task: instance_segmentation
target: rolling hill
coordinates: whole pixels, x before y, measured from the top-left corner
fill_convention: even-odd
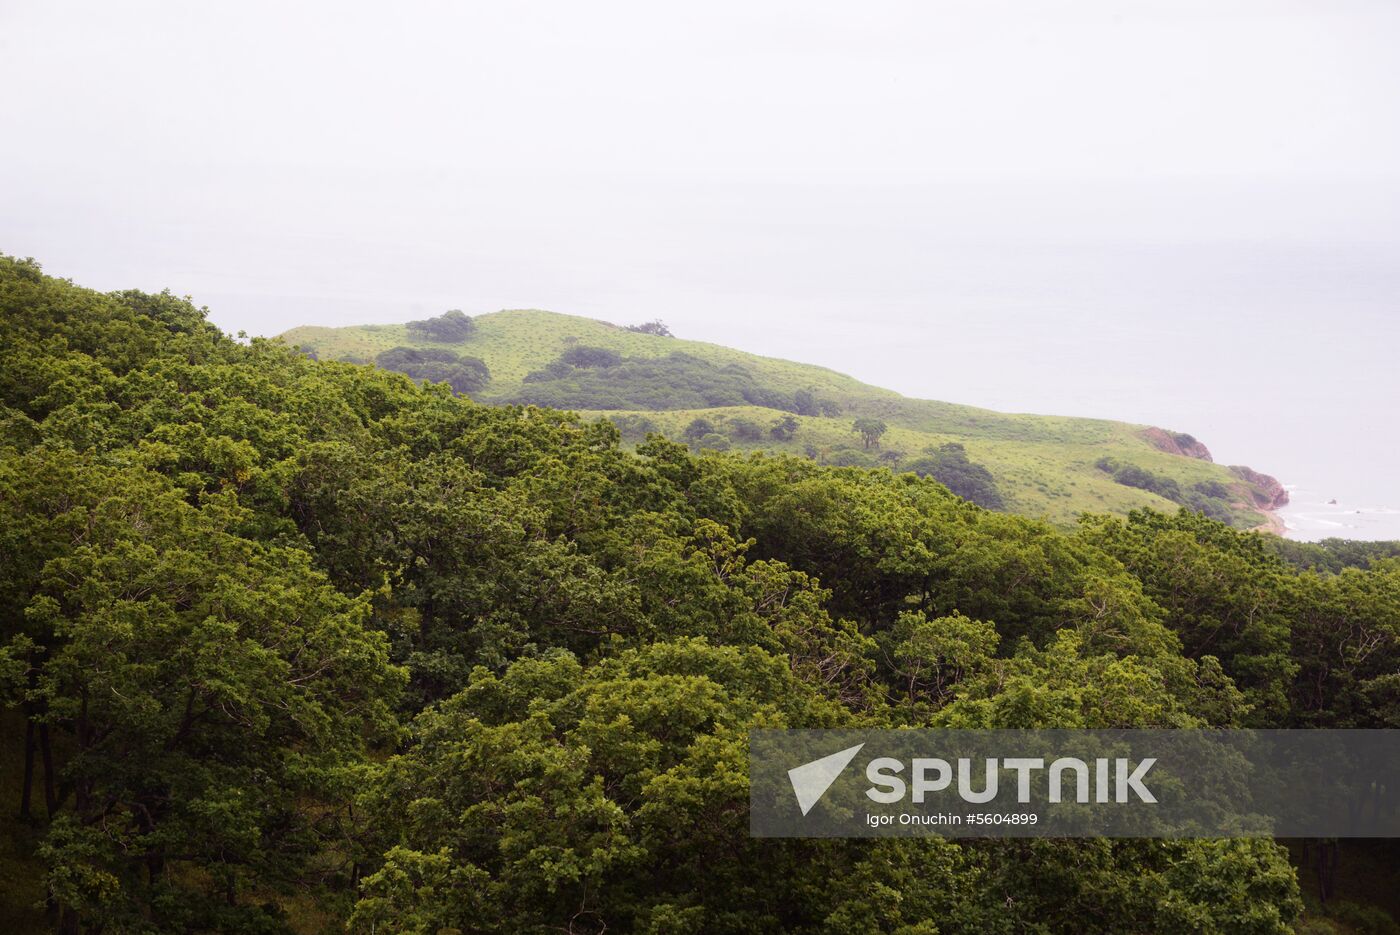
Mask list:
[[[830,463],[929,472],[972,500],[1067,526],[1082,512],[1124,513],[1143,506],[1170,512],[1185,504],[1245,529],[1273,524],[1269,510],[1286,502],[1286,494],[1274,479],[1249,469],[1212,463],[1207,448],[1190,436],[1153,427],[1099,419],[1005,413],[943,402],[909,398],[825,368],[755,355],[723,346],[643,332],[592,319],[537,310],[509,310],[475,317],[458,332],[427,327],[444,319],[408,324],[294,328],[280,337],[321,358],[368,363],[393,350],[381,363],[426,379],[447,380],[481,402],[538,404],[576,410],[586,417],[613,419],[628,444],[638,444],[650,432],[660,432],[698,448],[786,451]],[[871,443],[853,428],[858,419],[885,426]]]

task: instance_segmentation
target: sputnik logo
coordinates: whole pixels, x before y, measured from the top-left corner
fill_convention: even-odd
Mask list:
[[[788,774],[801,811],[804,816],[813,808],[865,744],[857,745],[788,770]]]

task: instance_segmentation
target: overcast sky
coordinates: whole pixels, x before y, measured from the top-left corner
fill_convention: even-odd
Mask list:
[[[294,325],[398,321],[457,306],[471,313],[535,306],[628,323],[662,316],[681,335],[830,366],[906,393],[1012,410],[1107,416],[1197,433],[1220,457],[1341,495],[1400,506],[1400,366],[1400,4],[1390,0],[1046,0],[880,3],[174,3],[0,0],[0,251],[39,258],[50,272],[99,288],[170,288],[208,305],[223,328],[271,335]]]

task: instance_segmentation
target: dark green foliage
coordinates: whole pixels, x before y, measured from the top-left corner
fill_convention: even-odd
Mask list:
[[[1218,481],[1211,480],[1194,483],[1192,487],[1195,491],[1207,497],[1223,500],[1227,499],[1231,496],[1231,492],[1226,485]]]
[[[769,432],[774,439],[781,441],[788,441],[793,437],[799,427],[799,422],[792,415],[786,415],[776,420],[771,424]]]
[[[792,404],[783,394],[760,387],[745,369],[736,365],[718,366],[685,353],[675,353],[659,358],[611,358],[612,352],[589,348],[573,348],[547,367],[526,375],[524,387],[507,402],[595,410],[668,410],[747,405],[784,409]]]
[[[0,259],[0,701],[53,741],[15,742],[4,756],[41,765],[45,750],[54,758],[54,810],[29,802],[48,890],[66,932],[288,932],[295,906],[300,930],[536,932],[1287,932],[1299,911],[1297,882],[1280,849],[1269,841],[763,841],[748,836],[745,734],[753,726],[1139,727],[1400,725],[1400,560],[1323,574],[1297,572],[1264,542],[1193,513],[1091,518],[1074,534],[966,502],[947,481],[784,456],[694,453],[655,434],[629,453],[618,442],[652,427],[632,416],[589,422],[549,409],[486,406],[379,369],[313,361],[277,343],[225,339],[189,304],[165,294],[100,294],[43,276],[34,264]],[[698,420],[688,438],[705,447],[755,427]],[[985,481],[961,450],[938,448],[928,458]],[[801,425],[787,414],[759,431],[790,439]],[[571,366],[571,381],[635,366]],[[836,458],[875,459],[852,446]]]
[[[848,448],[841,448],[832,452],[828,458],[826,463],[836,467],[874,467],[879,463],[877,459],[862,451]]]
[[[703,417],[698,417],[689,422],[681,436],[688,441],[696,441],[706,435],[715,433],[716,427],[710,420]]]
[[[626,326],[626,330],[631,332],[640,333],[663,337],[675,337],[668,327],[661,319],[656,319],[642,324]]]
[[[609,349],[584,346],[576,346],[567,350],[557,358],[559,362],[571,368],[583,368],[598,367],[603,368],[616,366],[622,362],[622,356],[615,351]]]
[[[697,442],[697,447],[702,450],[715,451],[727,451],[733,446],[728,436],[718,433],[711,432],[703,435]]]
[[[1339,572],[1347,568],[1367,569],[1375,561],[1400,557],[1400,542],[1374,542],[1331,538],[1315,542],[1300,542],[1279,538],[1269,541],[1273,550],[1292,566],[1300,570],[1312,570],[1324,572]]]
[[[444,349],[418,349],[407,347],[395,347],[376,356],[376,364],[381,368],[406,374],[414,379],[446,383],[456,392],[464,395],[478,391],[489,382],[490,374],[485,364],[477,358],[458,354]]]
[[[730,435],[737,440],[750,442],[762,441],[765,436],[764,427],[756,421],[740,417],[726,419],[726,426]]]
[[[864,448],[878,447],[880,438],[884,435],[888,427],[882,420],[867,417],[858,419],[853,423],[853,429],[861,436]]]
[[[812,416],[817,416],[820,412],[812,393],[807,390],[803,389],[795,392],[793,396],[793,410],[797,415]]]
[[[933,477],[957,495],[986,508],[998,510],[1004,509],[1004,502],[991,473],[983,466],[969,460],[964,446],[959,443],[948,443],[935,448],[929,449],[924,456],[904,465],[902,469],[927,477]]]
[[[474,331],[475,325],[472,319],[459,310],[450,310],[434,318],[407,322],[406,329],[411,337],[443,343],[460,343],[466,341]]]
[[[659,431],[658,427],[652,419],[638,414],[626,414],[609,417],[609,421],[616,426],[623,438],[633,441],[643,439],[647,436]]]
[[[796,391],[793,395],[792,409],[797,415],[811,416],[836,417],[841,414],[842,408],[838,402],[825,398],[817,398],[811,391],[805,389]]]
[[[1123,463],[1109,457],[1099,458],[1096,465],[1099,469],[1110,474],[1117,483],[1151,492],[1194,511],[1226,523],[1230,522],[1232,517],[1229,501],[1231,493],[1228,487],[1216,481],[1199,482],[1185,491],[1174,478],[1157,474],[1135,465]]]

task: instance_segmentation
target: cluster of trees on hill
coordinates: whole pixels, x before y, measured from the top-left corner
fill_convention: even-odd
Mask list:
[[[1400,727],[1400,560],[1335,573],[1297,572],[1263,543],[1194,513],[1091,517],[1072,535],[1027,518],[984,510],[915,473],[833,469],[796,456],[700,456],[660,437],[624,452],[615,427],[533,407],[489,407],[383,369],[311,360],[275,342],[228,340],[187,303],[168,294],[96,293],[44,275],[31,261],[0,260],[0,685],[6,716],[26,724],[4,756],[24,761],[34,784],[4,791],[37,825],[45,896],[59,932],[270,932],[348,927],[357,932],[1287,932],[1301,910],[1298,882],[1283,848],[1269,840],[779,840],[748,837],[746,731],[760,727]]]
[[[1110,457],[1102,457],[1096,463],[1096,468],[1111,475],[1116,483],[1155,493],[1172,502],[1215,519],[1228,523],[1232,517],[1231,500],[1235,498],[1227,486],[1217,481],[1202,481],[1185,488],[1174,478],[1156,473],[1136,465],[1125,463]]]
[[[681,351],[662,357],[625,357],[610,349],[579,345],[570,348],[545,367],[525,375],[523,388],[505,402],[566,408],[600,410],[672,410],[751,405],[803,414],[839,413],[840,407],[831,401],[815,399],[809,390],[788,393],[761,385],[747,369],[737,364],[717,365]]]
[[[490,373],[486,364],[478,358],[443,349],[423,349],[401,346],[379,353],[374,362],[381,368],[405,374],[417,380],[448,384],[454,392],[465,395],[478,392],[490,382]]]
[[[933,477],[946,486],[956,495],[990,509],[1000,510],[1004,508],[1003,499],[991,473],[985,466],[973,462],[968,458],[965,447],[959,443],[946,443],[939,446],[926,449],[923,456],[901,465],[902,469],[924,476]]]
[[[971,461],[961,443],[951,443],[927,447],[919,457],[910,458],[903,452],[889,448],[874,455],[869,451],[886,432],[887,426],[879,419],[863,418],[855,420],[852,427],[866,444],[863,449],[841,448],[825,450],[807,444],[804,454],[810,459],[836,467],[884,467],[897,472],[910,472],[937,480],[958,496],[989,509],[1001,510],[1006,506],[991,472],[984,466]],[[744,416],[698,417],[690,421],[680,435],[696,451],[729,452],[735,441],[754,443],[792,441],[801,423],[791,415],[786,415],[766,425]],[[660,431],[653,420],[635,413],[610,419],[625,438],[638,439]]]
[[[463,343],[475,332],[475,322],[459,310],[454,309],[432,318],[407,322],[406,328],[408,335],[419,339],[445,343]]]
[[[1339,572],[1347,568],[1365,569],[1378,560],[1400,558],[1400,541],[1362,541],[1331,538],[1315,542],[1301,542],[1279,538],[1270,543],[1276,552],[1297,569],[1330,572]]]
[[[674,337],[674,335],[662,319],[654,319],[640,324],[626,326],[625,330],[636,333],[640,333],[663,337]]]

